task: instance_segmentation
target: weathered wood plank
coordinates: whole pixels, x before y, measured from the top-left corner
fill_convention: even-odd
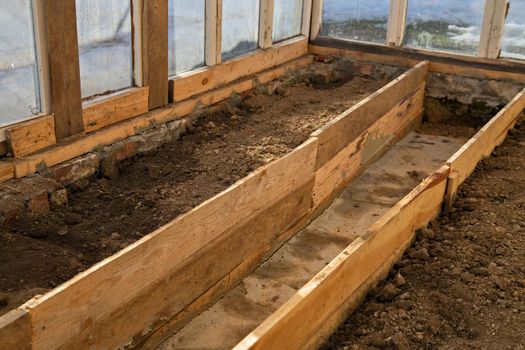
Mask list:
[[[362,133],[394,107],[405,97],[408,91],[412,91],[425,82],[428,70],[428,62],[422,62],[417,65],[388,84],[343,113],[335,119],[312,134],[312,136],[319,138],[319,149],[316,169],[320,169]]]
[[[284,63],[290,61],[306,54],[307,50],[307,40],[303,37],[299,37],[279,44],[267,50],[258,50],[228,61],[223,64],[205,68],[182,74],[171,80],[171,89],[173,92],[173,102],[181,101],[196,95],[221,86],[234,81],[244,76],[248,76]]]
[[[424,102],[425,82],[414,91],[408,95],[393,108],[360,135],[316,172],[316,178],[313,191],[313,207],[317,208],[331,201],[335,195],[351,181],[359,172],[383,153],[393,144],[408,133],[409,127],[421,118]]]
[[[5,181],[13,179],[15,175],[15,170],[14,165],[12,161],[0,161],[0,181]]]
[[[149,0],[143,1],[142,24],[142,68],[143,86],[149,87],[149,109],[151,110],[168,104],[168,4],[168,0]]]
[[[75,0],[44,0],[44,12],[46,20],[46,36],[51,94],[52,111],[55,117],[56,139],[61,140],[70,136],[83,132],[80,73]]]
[[[220,102],[230,97],[233,92],[240,93],[251,89],[260,84],[268,82],[275,79],[289,71],[312,62],[312,57],[303,57],[291,62],[261,73],[254,77],[210,92],[193,99],[166,107],[118,124],[99,130],[79,139],[64,143],[49,150],[15,161],[16,178],[20,178],[36,172],[38,168],[45,166],[49,167],[90,152],[102,145],[108,145],[134,135],[143,130],[151,127],[192,113],[196,107],[205,106]]]
[[[89,101],[83,102],[83,111],[84,127],[86,132],[91,132],[112,124],[144,114],[148,112],[148,95],[149,87],[143,88],[134,88]]]
[[[26,122],[20,123],[6,129],[6,136],[8,140],[8,147],[13,156],[17,158],[29,155],[49,146],[56,144],[54,115],[47,115]]]
[[[34,327],[33,338],[33,346],[34,350],[59,348],[88,327],[102,319],[141,293],[144,289],[158,281],[167,277],[170,271],[183,264],[202,248],[252,214],[262,210],[312,180],[318,143],[316,139],[311,139],[286,156],[261,168],[223,192],[108,259],[98,264],[42,297],[26,304],[31,313]]]
[[[273,31],[274,9],[275,5],[273,0],[261,0],[260,5],[259,33],[259,48],[266,49],[271,47],[273,43]]]
[[[0,318],[0,350],[27,350],[31,349],[32,332],[31,321],[30,317],[27,311],[19,308],[11,311]]]
[[[366,234],[355,241],[331,262],[278,310],[233,349],[239,350],[246,349],[303,349],[308,345],[319,343],[320,329],[326,334],[325,324],[336,325],[328,322],[336,316],[343,317],[348,311],[342,307],[356,297],[361,288],[377,271],[381,270],[386,262],[412,239],[415,229],[421,227],[439,213],[443,199],[449,168],[443,167],[424,181],[380,219]]]

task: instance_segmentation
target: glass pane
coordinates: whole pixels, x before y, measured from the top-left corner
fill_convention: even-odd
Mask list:
[[[169,0],[169,74],[172,75],[193,69],[204,65],[205,37],[205,0]]]
[[[79,45],[82,98],[126,88],[132,86],[132,54],[130,0],[76,0],[77,21]]]
[[[32,19],[30,0],[0,0],[0,21],[3,25],[0,35],[0,125],[9,124],[39,112],[38,80]]]
[[[405,36],[405,45],[412,47],[442,50],[473,54],[477,54],[480,40],[480,30],[483,16],[484,6],[484,0],[465,0],[461,1],[453,0],[410,0],[407,15],[407,24]]]
[[[222,59],[225,60],[245,53],[257,49],[258,45],[259,29],[259,11],[260,5],[259,0],[223,0],[222,29]]]
[[[510,9],[505,23],[502,47],[502,56],[512,58],[521,59],[525,59],[525,0],[510,0]]]
[[[273,38],[274,42],[279,41],[299,35],[301,33],[303,0],[275,0],[275,4],[273,28]]]
[[[388,14],[389,14],[389,0],[325,0],[323,10],[323,20],[322,24],[321,35],[347,39],[380,43],[385,43],[386,39]]]

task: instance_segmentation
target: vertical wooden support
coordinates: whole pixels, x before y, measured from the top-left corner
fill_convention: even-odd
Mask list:
[[[483,22],[481,32],[479,51],[479,56],[489,58],[498,58],[500,54],[504,25],[508,7],[508,0],[486,0],[485,5]]]
[[[32,5],[33,25],[35,41],[35,47],[38,71],[39,90],[40,112],[44,114],[51,114],[51,92],[49,72],[49,67],[47,51],[46,32],[45,20],[43,2],[38,0],[32,0]]]
[[[142,26],[143,2],[148,0],[132,0],[131,7],[132,10],[131,15],[133,25],[132,26],[133,50],[133,80],[134,86],[141,87],[143,86],[142,65],[143,54],[142,45]]]
[[[143,0],[142,19],[142,72],[143,86],[149,87],[149,109],[151,110],[168,104],[168,93],[169,89],[168,78],[168,0]]]
[[[389,14],[387,28],[387,33],[386,44],[390,46],[401,46],[404,37],[406,22],[406,17],[408,4],[408,0],[391,0],[390,3]]]
[[[301,34],[305,36],[308,39],[310,36],[311,23],[312,15],[312,0],[303,0],[302,24],[301,29]]]
[[[259,32],[259,48],[266,49],[272,46],[273,42],[273,29],[274,7],[274,0],[260,0],[260,9]]]
[[[222,47],[221,43],[222,33],[222,0],[206,0],[206,10],[205,19],[206,23],[205,34],[205,60],[207,66],[213,66],[221,63],[221,55]]]
[[[459,188],[459,175],[456,171],[452,171],[449,176],[447,184],[445,196],[444,207],[445,211],[447,212],[451,210],[456,199],[458,190]]]
[[[51,102],[55,120],[56,139],[60,140],[84,131],[82,115],[82,110],[80,76],[75,0],[44,0],[43,7],[45,19],[47,54],[49,67]]]
[[[310,39],[311,41],[315,40],[320,33],[322,27],[323,7],[323,0],[312,0],[311,19],[311,24]]]

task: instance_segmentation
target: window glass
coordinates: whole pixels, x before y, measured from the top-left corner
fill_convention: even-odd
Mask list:
[[[3,25],[0,34],[0,125],[11,124],[39,112],[38,81],[32,15],[30,0],[0,0],[0,21]]]
[[[405,45],[412,47],[441,50],[472,54],[477,54],[479,45],[482,20],[484,8],[484,0],[465,0],[461,1],[453,0],[410,0],[408,5],[407,22],[405,37]]]
[[[77,22],[78,32],[82,97],[86,97],[126,88],[132,86],[132,50],[130,0],[76,0]]]
[[[301,34],[303,0],[275,0],[275,4],[273,28],[273,41],[275,42],[290,38]]]
[[[321,31],[321,35],[347,39],[380,43],[385,43],[386,39],[388,15],[389,13],[389,0],[325,0],[323,8],[323,18]]]
[[[525,59],[525,0],[510,0],[510,9],[505,23],[502,47],[502,56],[510,58]]]
[[[223,0],[222,4],[223,8],[222,19],[222,59],[225,60],[245,53],[257,49],[258,45],[259,31],[259,18],[260,0]]]
[[[205,37],[205,0],[169,0],[169,74],[172,75],[193,69],[204,65]]]

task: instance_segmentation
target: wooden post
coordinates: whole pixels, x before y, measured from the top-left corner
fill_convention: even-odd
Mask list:
[[[405,31],[406,21],[406,17],[408,4],[408,0],[391,0],[390,5],[388,21],[387,29],[387,33],[386,44],[390,46],[401,46],[403,41]]]
[[[79,58],[75,0],[44,0],[43,8],[45,17],[47,55],[49,67],[51,103],[55,119],[56,139],[60,140],[84,131],[82,111]]]
[[[51,92],[49,72],[49,67],[47,49],[45,18],[43,2],[38,0],[32,0],[32,11],[34,26],[35,47],[37,63],[40,101],[40,112],[43,114],[47,114],[51,113]]]
[[[508,7],[508,0],[486,0],[485,5],[483,21],[481,32],[479,51],[479,56],[489,58],[498,58],[500,54],[504,25]]]
[[[133,25],[132,26],[133,50],[133,80],[134,86],[141,87],[143,86],[142,63],[143,56],[142,43],[142,26],[143,2],[148,0],[132,0],[131,5],[132,10],[131,17]]]
[[[273,42],[273,30],[274,8],[274,0],[261,0],[260,5],[259,35],[259,48],[266,49],[272,46]]]
[[[222,27],[221,23],[222,15],[222,1],[214,0],[206,0],[206,10],[205,19],[206,23],[205,46],[205,60],[207,66],[213,66],[221,62],[221,36]]]
[[[304,0],[303,2],[302,23],[301,30],[301,34],[305,36],[308,39],[310,36],[311,25],[312,13],[312,0]]]
[[[168,76],[168,0],[143,0],[142,17],[142,74],[143,86],[149,87],[149,109],[151,110],[168,104],[168,93],[169,89]]]
[[[310,39],[311,41],[315,40],[320,33],[322,27],[323,5],[324,0],[312,0],[311,19],[311,24]]]

